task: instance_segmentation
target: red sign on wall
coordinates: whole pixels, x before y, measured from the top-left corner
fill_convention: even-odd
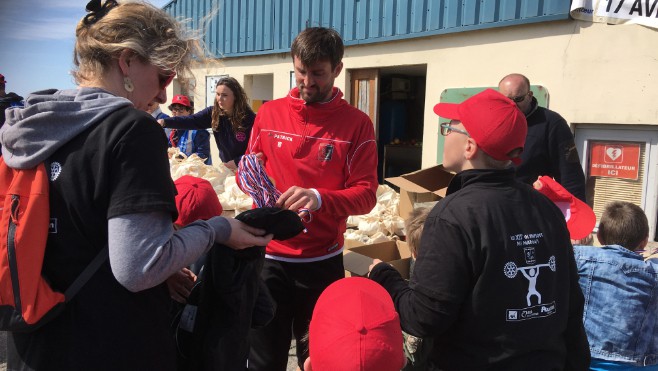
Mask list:
[[[592,142],[590,148],[590,157],[589,176],[596,176],[637,180],[639,173],[640,147],[640,143],[604,142]]]

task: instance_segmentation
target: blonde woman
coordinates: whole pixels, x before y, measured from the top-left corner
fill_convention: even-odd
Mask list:
[[[171,226],[177,215],[174,199],[175,188],[169,174],[166,138],[153,118],[144,111],[151,102],[163,103],[167,101],[165,89],[177,73],[182,78],[188,75],[190,59],[196,41],[185,36],[175,21],[163,11],[146,3],[118,3],[113,0],[93,0],[87,6],[88,14],[77,24],[74,56],[77,89],[41,91],[28,96],[25,107],[7,110],[7,122],[0,131],[2,154],[8,165],[14,168],[30,168],[43,161],[50,170],[50,216],[56,226],[49,235],[42,273],[56,290],[64,292],[92,259],[108,247],[109,258],[56,317],[34,332],[8,334],[8,369],[61,370],[175,370],[176,352],[169,330],[169,294],[163,282],[174,273],[195,261],[215,243],[222,243],[236,249],[267,244],[271,237],[236,220],[219,217],[193,223],[175,232]]]

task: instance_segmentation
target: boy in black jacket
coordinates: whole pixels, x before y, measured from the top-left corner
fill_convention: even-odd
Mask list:
[[[493,90],[488,89],[459,104],[438,104],[434,110],[440,116],[452,119],[450,123],[441,125],[441,132],[445,137],[443,166],[457,174],[450,183],[447,195],[430,213],[425,224],[415,268],[408,286],[392,267],[375,260],[369,276],[386,288],[393,298],[404,331],[419,337],[433,337],[435,341],[430,357],[430,369],[451,370],[495,369],[526,370],[587,369],[590,357],[587,340],[582,323],[583,299],[565,220],[559,209],[547,198],[527,185],[516,180],[511,163],[519,163],[527,131],[526,120],[513,101]]]

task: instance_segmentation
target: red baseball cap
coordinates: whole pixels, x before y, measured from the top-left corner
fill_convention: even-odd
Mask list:
[[[507,154],[515,149],[524,147],[527,131],[527,122],[524,115],[518,108],[514,102],[500,93],[492,89],[487,89],[458,104],[450,103],[440,103],[434,106],[434,112],[441,117],[462,121],[461,122],[470,136],[484,152],[493,158],[501,161],[510,160],[517,165],[521,163],[521,159],[517,157],[510,158]]]
[[[217,195],[210,182],[204,179],[187,175],[184,175],[174,182],[178,193],[175,198],[176,206],[179,214],[175,224],[185,226],[197,220],[206,220],[222,214],[223,209]]]
[[[325,289],[319,298],[315,306],[309,328],[309,353],[313,370],[318,371],[328,370],[335,371],[400,371],[405,363],[403,340],[399,318],[391,298],[387,291],[374,281],[360,277],[350,277],[336,281]]]
[[[551,177],[547,176],[542,176],[533,185],[537,190],[546,196],[558,206],[565,217],[570,235],[570,239],[579,240],[584,238],[591,234],[596,224],[596,216],[591,207],[573,195]]]
[[[184,95],[175,95],[172,100],[172,101],[171,105],[175,104],[179,104],[190,108],[192,107],[190,101],[188,97]]]

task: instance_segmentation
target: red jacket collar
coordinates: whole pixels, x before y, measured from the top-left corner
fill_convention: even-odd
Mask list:
[[[335,111],[347,103],[342,99],[343,95],[342,91],[335,86],[332,91],[332,97],[329,101],[309,104],[299,97],[299,91],[297,87],[294,87],[289,93],[287,97],[288,104],[292,114],[301,121],[306,122],[321,122],[335,114]]]

